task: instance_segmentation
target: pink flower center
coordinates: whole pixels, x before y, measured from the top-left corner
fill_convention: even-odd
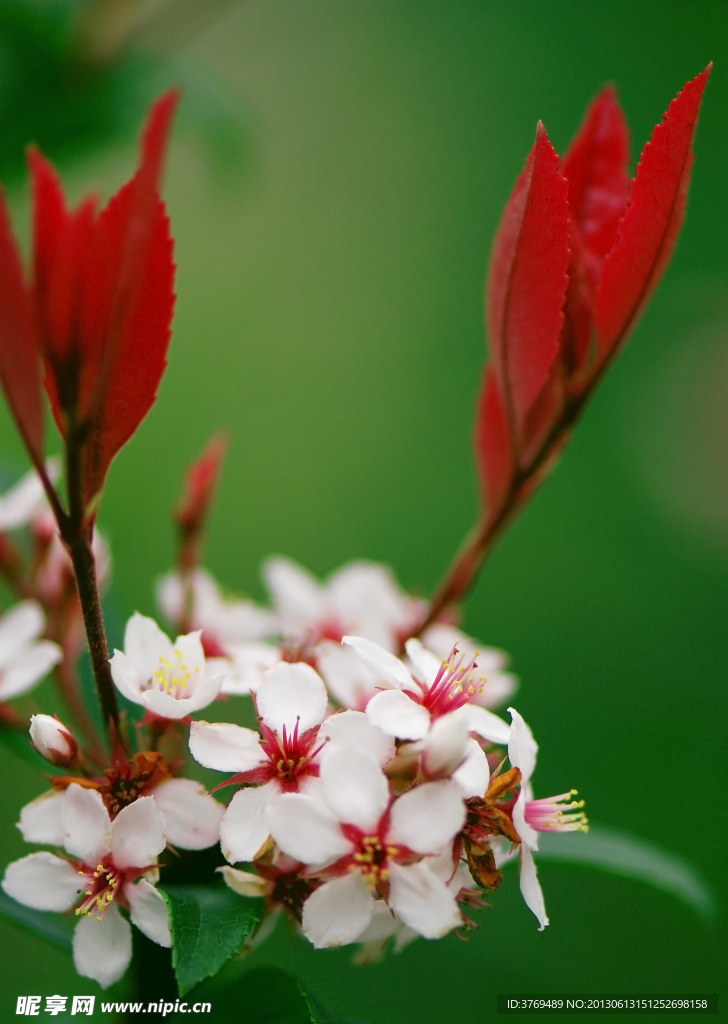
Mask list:
[[[261,771],[266,776],[259,781],[276,780],[285,792],[298,792],[301,777],[319,775],[319,765],[313,761],[325,743],[317,744],[318,725],[299,735],[299,721],[297,720],[293,732],[289,734],[284,724],[280,735],[269,728],[261,721],[260,726],[263,736],[261,747],[268,758],[269,764],[262,767]]]
[[[345,836],[354,846],[354,850],[339,862],[340,868],[349,872],[358,871],[372,894],[379,893],[386,896],[389,884],[390,863],[406,855],[411,856],[410,851],[398,845],[387,842],[384,830],[380,828],[378,834],[366,834],[354,825],[342,825],[342,831]]]
[[[117,895],[124,878],[124,873],[113,866],[112,861],[108,860],[103,863],[99,863],[94,871],[88,867],[77,872],[86,879],[86,887],[78,892],[85,897],[75,911],[78,916],[84,914],[88,916],[96,915],[100,922],[105,912]]]
[[[406,690],[404,692],[416,703],[421,704],[430,714],[433,719],[454,711],[468,703],[471,699],[482,691],[486,679],[482,676],[476,676],[477,664],[476,660],[477,652],[468,661],[455,644],[447,659],[443,660],[432,684],[428,687],[418,681],[423,693],[421,697]]]

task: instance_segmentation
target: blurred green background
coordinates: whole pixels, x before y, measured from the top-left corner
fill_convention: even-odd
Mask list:
[[[169,158],[165,192],[177,241],[178,301],[169,366],[156,407],[112,468],[100,516],[115,558],[113,602],[120,623],[135,609],[154,614],[152,582],[171,565],[170,512],[184,467],[218,427],[233,437],[206,548],[208,565],[228,587],[263,597],[257,566],[270,551],[288,554],[322,575],[355,556],[389,562],[406,586],[430,593],[473,519],[477,498],[470,443],[472,412],[483,362],[482,287],[492,232],[541,118],[558,152],[564,151],[590,98],[605,81],[616,82],[632,131],[633,160],[675,92],[712,58],[716,66],[704,99],[687,221],[664,281],[549,482],[501,543],[464,608],[467,631],[510,652],[523,684],[515,702],[540,741],[537,796],[577,786],[595,821],[622,827],[692,858],[719,892],[725,889],[726,599],[728,595],[728,202],[728,10],[722,0],[617,0],[604,4],[403,0],[250,0],[229,5],[173,52],[177,65],[208,73],[246,123],[234,173],[208,161],[185,107]],[[620,879],[544,864],[540,872],[552,925],[541,935],[521,900],[515,875],[508,877],[468,941],[419,942],[381,965],[354,969],[347,950],[316,954],[281,931],[254,956],[297,971],[331,1009],[378,1024],[494,1019],[496,992],[713,993],[727,976],[723,921],[707,926],[670,897]],[[5,1012],[22,992],[84,992],[63,955],[0,921]],[[28,851],[12,827],[21,805],[43,789],[38,778],[1,750],[2,863]],[[132,170],[136,150],[121,142],[77,159],[64,173],[73,196],[91,181],[107,196]],[[5,412],[0,418],[2,461],[19,472],[26,466]],[[10,182],[19,233],[28,235],[26,189]],[[160,82],[174,79],[176,70],[160,68]]]

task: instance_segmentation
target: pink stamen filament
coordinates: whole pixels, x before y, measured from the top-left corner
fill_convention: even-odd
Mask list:
[[[466,662],[465,657],[455,644],[447,659],[442,662],[434,680],[428,689],[420,683],[423,693],[421,698],[405,690],[408,696],[428,710],[433,718],[449,713],[465,705],[475,696],[482,691],[485,677],[477,676],[477,685],[473,685],[473,678],[478,667],[475,655]]]
[[[537,831],[551,832],[582,831],[588,831],[588,820],[582,809],[584,805],[584,800],[578,801],[571,799],[578,791],[573,790],[563,794],[537,800],[527,801],[525,807],[525,819],[528,824]]]
[[[89,916],[96,915],[98,920],[102,920],[103,915],[116,896],[123,879],[123,874],[110,864],[99,863],[92,873],[88,867],[85,871],[79,870],[79,874],[87,880],[84,889],[78,891],[85,897],[74,912],[78,915],[85,914]]]

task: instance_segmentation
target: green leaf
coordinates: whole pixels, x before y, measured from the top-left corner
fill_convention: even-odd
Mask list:
[[[590,823],[589,833],[542,833],[539,838],[538,860],[577,864],[598,869],[642,882],[669,893],[687,905],[704,920],[711,920],[716,914],[715,896],[711,888],[696,868],[679,854],[617,829]]]
[[[255,1024],[358,1024],[353,1021],[333,1013],[321,1005],[317,998],[295,977],[276,967],[266,966],[244,972],[234,983],[217,990],[210,997],[214,999],[215,1011],[224,1019],[234,1020],[240,1018],[241,1008],[245,1007],[245,1020],[255,1021]]]
[[[70,951],[72,946],[72,935],[66,926],[67,921],[24,906],[0,891],[0,915],[60,948]]]
[[[172,951],[172,962],[181,997],[204,979],[214,975],[233,956],[240,951],[242,944],[260,918],[263,906],[263,900],[247,899],[236,894],[225,885],[222,883],[204,886],[198,885],[161,886],[160,891],[168,906],[173,940]]]

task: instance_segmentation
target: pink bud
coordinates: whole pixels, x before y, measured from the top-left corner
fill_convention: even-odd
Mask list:
[[[78,747],[75,739],[67,729],[57,718],[42,714],[32,715],[30,722],[30,735],[31,741],[36,750],[48,761],[55,766],[67,767],[77,759]]]

